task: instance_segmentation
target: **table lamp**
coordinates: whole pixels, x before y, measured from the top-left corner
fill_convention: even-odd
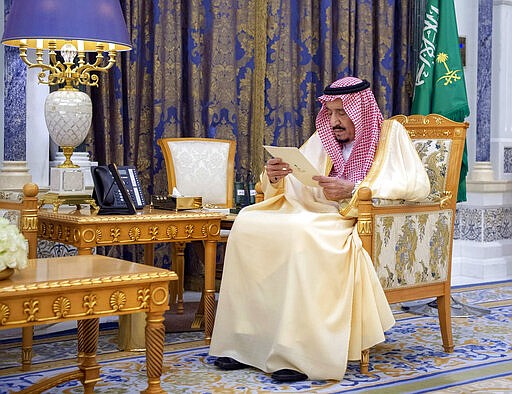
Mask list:
[[[20,57],[29,68],[41,68],[37,81],[50,86],[59,85],[59,90],[50,93],[45,102],[45,120],[50,136],[63,150],[65,161],[56,168],[52,168],[50,176],[50,191],[43,200],[54,203],[54,207],[64,203],[77,204],[91,201],[91,197],[85,193],[85,186],[83,174],[78,166],[72,163],[71,158],[74,148],[83,142],[91,126],[92,114],[92,104],[88,95],[78,89],[79,85],[98,86],[99,76],[95,73],[108,71],[115,64],[117,52],[131,50],[131,44],[119,0],[13,0],[6,22],[2,41],[5,45],[19,47]],[[27,51],[30,47],[35,49],[35,59],[30,61]],[[96,52],[95,58],[86,59],[86,52]],[[43,57],[44,51],[48,51],[48,59],[45,64]],[[108,59],[105,59],[104,52],[108,52]]]

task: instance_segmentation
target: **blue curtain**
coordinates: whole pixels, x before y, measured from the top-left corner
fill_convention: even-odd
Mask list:
[[[405,0],[190,0],[120,0],[134,47],[132,51],[121,54],[113,71],[101,76],[100,87],[92,90],[94,131],[87,144],[93,158],[102,164],[111,162],[137,166],[146,195],[167,192],[165,168],[161,152],[155,141],[162,137],[184,137],[188,136],[233,139],[237,142],[236,166],[238,174],[259,173],[265,160],[262,144],[300,146],[314,131],[315,116],[319,108],[316,99],[327,84],[340,77],[351,75],[368,79],[385,117],[400,113],[408,113],[410,99],[405,82],[408,74],[409,22],[409,2]]]

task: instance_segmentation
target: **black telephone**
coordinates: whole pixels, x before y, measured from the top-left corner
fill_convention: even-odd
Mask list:
[[[114,163],[107,166],[99,166],[91,168],[92,176],[94,184],[94,189],[93,196],[99,208],[98,214],[102,215],[115,214],[135,214],[137,209],[141,209],[145,206],[145,202],[140,183],[135,167],[131,166],[123,166],[117,167]]]

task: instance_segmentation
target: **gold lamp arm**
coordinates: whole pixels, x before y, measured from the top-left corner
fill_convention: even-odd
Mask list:
[[[90,86],[98,86],[99,79],[97,75],[90,73],[99,72],[106,72],[113,67],[116,61],[117,51],[111,49],[108,53],[108,61],[104,66],[103,45],[97,44],[96,58],[93,64],[85,62],[85,52],[80,51],[77,54],[78,63],[71,62],[61,62],[57,60],[56,51],[56,45],[53,43],[49,45],[49,64],[44,63],[43,58],[43,49],[36,49],[36,59],[35,64],[28,59],[27,52],[27,44],[20,44],[20,57],[25,64],[30,68],[40,68],[41,72],[37,74],[39,83],[50,85],[56,85],[65,83],[67,87],[76,87],[80,84]]]

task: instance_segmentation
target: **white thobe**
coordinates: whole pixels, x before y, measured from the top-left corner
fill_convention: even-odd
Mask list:
[[[286,368],[303,372],[311,379],[343,379],[348,360],[359,360],[361,351],[385,340],[384,332],[394,324],[393,316],[368,254],[362,247],[353,219],[343,217],[338,213],[339,204],[325,199],[322,189],[305,186],[290,175],[274,186],[270,184],[265,174],[261,179],[266,200],[243,209],[235,221],[227,243],[219,300],[210,349],[210,355],[230,357],[266,372],[272,372]],[[409,138],[401,125],[394,121],[385,121],[383,126],[397,141],[388,145],[392,155],[398,144],[405,154],[393,159],[385,169],[393,172],[402,171],[388,176],[406,181],[397,183],[399,190],[386,190],[386,194],[373,190],[381,198],[400,198],[404,195],[413,200],[426,197],[429,189],[428,178]],[[328,174],[332,166],[316,133],[300,149],[321,174]]]

